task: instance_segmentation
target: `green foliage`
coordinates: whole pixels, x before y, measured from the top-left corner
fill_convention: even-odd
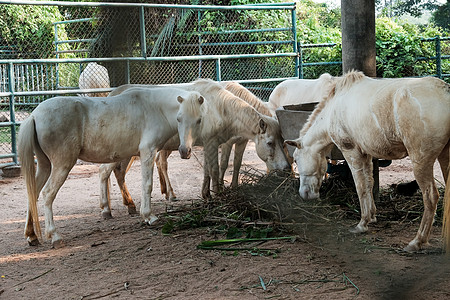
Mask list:
[[[0,5],[0,45],[12,47],[16,49],[21,56],[26,55],[35,58],[46,58],[50,57],[54,48],[52,44],[54,40],[54,29],[52,23],[63,19],[57,7],[53,6],[15,5]]]
[[[433,23],[442,28],[448,32],[450,32],[450,0],[447,0],[447,2],[437,8],[435,12],[433,12],[431,20]]]
[[[431,57],[435,55],[434,43],[423,42],[422,38],[434,37],[442,34],[438,28],[430,26],[420,30],[418,26],[393,20],[389,18],[378,18],[376,21],[377,76],[390,78],[397,77],[424,76],[434,72],[432,70],[436,64],[428,62],[418,63],[415,58],[422,57]]]
[[[315,48],[306,48],[302,50],[302,62],[334,62],[342,60],[342,50],[340,24],[341,15],[339,8],[332,8],[323,3],[317,3],[310,0],[299,1],[296,12],[297,16],[297,29],[298,41],[302,44],[315,44],[332,43],[336,44],[335,46]],[[303,78],[318,78],[322,73],[327,72],[336,76],[341,75],[341,67],[332,66],[334,67],[310,67],[303,70]]]
[[[415,45],[420,44],[420,39],[417,32],[409,32],[403,27],[389,18],[378,18],[376,21],[376,34],[377,64],[377,77],[395,77],[412,76],[414,73],[414,67],[415,57],[418,56],[420,48]]]

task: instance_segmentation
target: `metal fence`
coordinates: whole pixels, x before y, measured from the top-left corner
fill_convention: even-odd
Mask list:
[[[97,3],[90,3],[58,1],[18,1],[14,3],[0,0],[0,4],[18,5],[32,18],[33,7],[45,7],[47,16],[39,16],[44,20],[51,19],[41,26],[48,31],[38,41],[28,40],[24,42],[0,37],[0,167],[17,163],[16,134],[20,124],[39,103],[53,96],[106,92],[125,83],[162,84],[189,82],[201,77],[217,80],[233,80],[241,83],[261,98],[267,100],[273,88],[280,82],[288,78],[316,78],[325,71],[337,77],[342,74],[341,62],[320,59],[322,53],[332,51],[340,53],[340,45],[332,44],[308,45],[297,42],[296,19],[294,3],[262,4],[239,6],[217,6]],[[417,58],[424,75],[431,75],[449,79],[450,67],[450,45],[448,37],[422,41],[430,49],[428,57]],[[107,68],[108,75],[102,88],[79,88],[79,78],[81,73],[91,61]],[[262,27],[262,19],[276,19],[277,23],[267,27]]]

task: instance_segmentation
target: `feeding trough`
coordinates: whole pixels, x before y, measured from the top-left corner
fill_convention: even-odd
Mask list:
[[[294,105],[288,105],[281,107],[276,110],[276,114],[279,122],[282,133],[284,139],[287,140],[297,139],[299,136],[299,132],[303,126],[314,109],[318,102],[313,102],[311,103],[306,103]],[[343,156],[339,149],[335,145],[330,154],[327,155],[327,157],[333,160],[344,160]],[[290,157],[292,158],[295,147],[287,144],[287,149]]]
[[[3,175],[1,176],[10,178],[13,177],[19,177],[21,173],[21,169],[20,166],[16,165],[11,165],[13,166],[7,166],[1,169],[3,174]]]

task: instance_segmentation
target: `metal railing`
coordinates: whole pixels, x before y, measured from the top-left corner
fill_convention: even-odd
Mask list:
[[[72,19],[64,19],[53,22],[54,33],[51,44],[51,56],[38,59],[24,55],[19,59],[16,45],[2,45],[0,40],[0,119],[0,150],[0,167],[18,163],[17,156],[16,134],[21,122],[36,106],[47,98],[59,95],[69,95],[94,92],[109,92],[114,87],[127,83],[156,84],[166,84],[192,81],[199,77],[240,82],[261,98],[267,100],[273,88],[281,81],[291,78],[316,78],[325,71],[337,77],[342,74],[342,62],[337,60],[330,61],[310,53],[331,50],[340,53],[340,46],[334,43],[304,44],[297,42],[295,3],[271,4],[260,4],[240,6],[186,6],[174,5],[44,1],[17,1],[13,4],[0,0],[0,4],[21,5],[44,5],[74,8]],[[427,49],[426,55],[415,59],[424,71],[422,76],[429,75],[449,80],[450,74],[450,46],[450,36],[421,39]],[[107,67],[111,80],[111,88],[78,89],[78,78],[85,64],[95,62]],[[287,23],[277,28],[255,28],[255,24],[241,24],[236,20],[249,20],[260,17],[259,13],[280,13]],[[113,51],[108,51],[115,46],[111,31],[131,27],[121,38],[127,39],[129,34],[137,34],[129,40]],[[128,15],[122,15],[123,7],[129,8]],[[155,13],[159,17],[158,22],[154,21]],[[231,18],[233,22],[226,23],[227,18]],[[33,49],[34,53],[39,53],[39,49]]]
[[[0,1],[0,4],[17,5],[39,5],[64,7],[70,9],[72,19],[53,21],[54,35],[52,57],[37,58],[24,56],[20,59],[0,58],[0,78],[4,83],[0,91],[0,117],[4,111],[8,121],[0,121],[0,167],[18,163],[16,137],[18,127],[35,106],[49,97],[57,95],[70,95],[81,93],[109,91],[113,88],[91,89],[79,89],[77,80],[85,64],[95,62],[107,66],[112,87],[127,83],[164,84],[188,82],[200,77],[218,80],[234,80],[248,84],[254,84],[254,91],[268,95],[276,83],[288,78],[298,77],[298,63],[295,3],[279,3],[230,6],[174,5],[124,3],[105,3],[53,1]],[[285,25],[278,28],[254,28],[255,24],[244,25],[235,21],[262,17],[269,13],[281,14],[286,21]],[[108,51],[118,45],[111,38],[117,31],[129,29],[121,38],[132,40],[116,48],[122,51]],[[19,75],[18,69],[27,70]],[[227,18],[234,19],[228,23]],[[156,14],[158,22],[154,22]],[[18,75],[24,79],[18,80]]]

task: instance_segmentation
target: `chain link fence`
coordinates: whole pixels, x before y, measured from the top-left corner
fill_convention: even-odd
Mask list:
[[[24,1],[13,4],[8,1],[1,1],[0,25],[13,15],[9,10],[14,9],[14,17],[29,18],[37,23],[20,22],[0,36],[0,166],[17,163],[16,134],[20,124],[39,103],[53,96],[83,94],[99,96],[122,84],[165,84],[189,82],[201,77],[224,81],[229,80],[238,81],[262,99],[267,100],[274,87],[287,78],[316,78],[326,71],[334,76],[341,76],[341,45],[332,44],[306,45],[296,41],[302,34],[296,32],[295,3],[259,4],[243,6],[183,6],[177,5],[98,3],[77,3],[40,6],[39,2]],[[439,38],[439,50],[435,39],[423,41],[427,55],[417,59],[417,67],[421,72],[420,76],[431,75],[447,78],[450,71],[450,40]]]

